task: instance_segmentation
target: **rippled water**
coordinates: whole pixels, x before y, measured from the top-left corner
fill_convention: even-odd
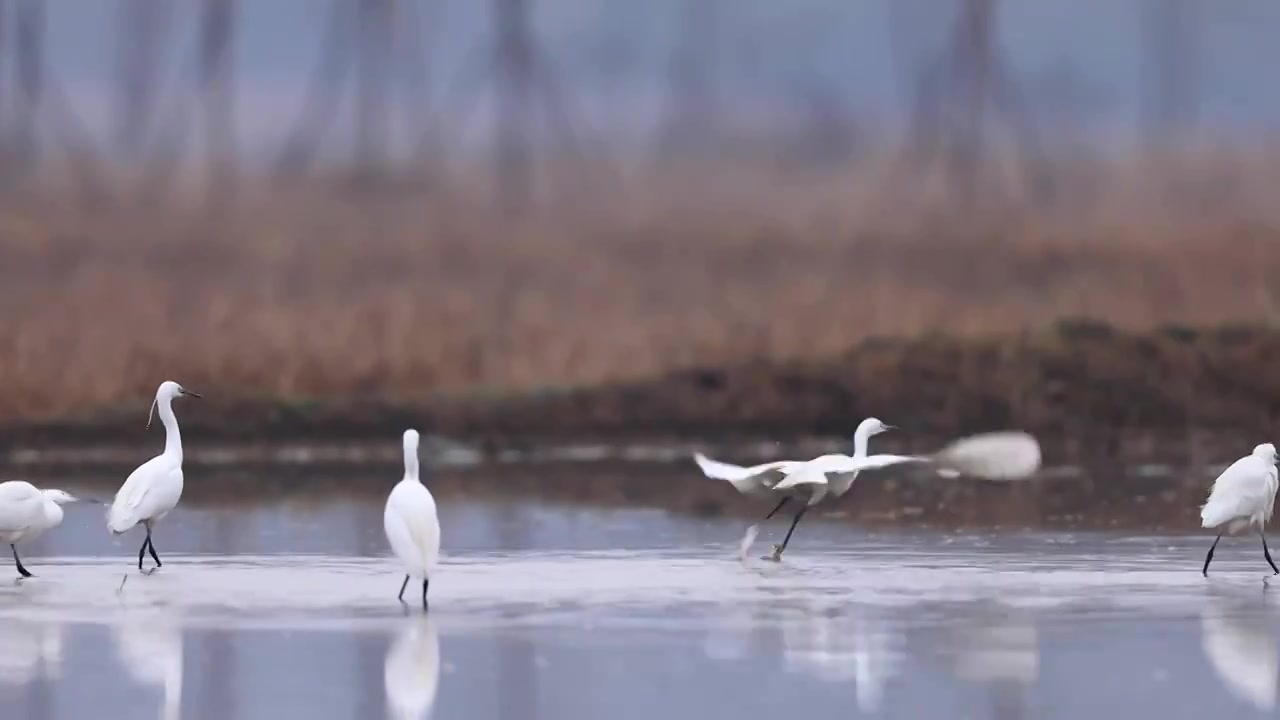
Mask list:
[[[1256,537],[1224,540],[1208,581],[1198,571],[1210,538],[1110,534],[863,532],[844,523],[805,522],[781,565],[734,557],[744,523],[737,519],[697,519],[650,510],[612,510],[518,502],[441,501],[447,555],[433,583],[429,616],[394,601],[402,576],[385,554],[379,497],[295,494],[246,506],[186,504],[156,530],[156,544],[166,567],[149,577],[135,568],[139,533],[112,541],[103,530],[101,507],[72,506],[64,526],[24,549],[24,562],[39,577],[20,584],[0,583],[0,702],[4,717],[43,719],[96,717],[241,718],[578,718],[725,717],[796,713],[817,717],[1071,718],[1265,716],[1274,715],[1280,656],[1275,637],[1280,603],[1263,582],[1267,569]],[[776,540],[786,521],[767,529]]]

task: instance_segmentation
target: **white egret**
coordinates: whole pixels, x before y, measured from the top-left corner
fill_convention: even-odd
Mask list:
[[[439,641],[436,629],[430,615],[426,614],[409,619],[389,648],[384,665],[384,686],[391,715],[398,720],[418,719],[429,716],[437,693],[440,669]]]
[[[389,494],[384,511],[384,528],[391,548],[404,567],[406,576],[398,597],[403,603],[403,595],[411,577],[422,577],[422,600],[425,609],[430,576],[438,560],[440,544],[440,529],[435,502],[430,492],[420,480],[418,455],[419,433],[414,429],[404,431],[403,440],[405,475]]]
[[[869,418],[860,424],[855,435],[853,455],[827,454],[808,461],[782,461],[746,468],[710,460],[700,454],[694,458],[708,477],[727,480],[745,494],[781,496],[780,503],[765,517],[766,521],[789,500],[808,498],[795,517],[784,539],[766,559],[779,561],[797,524],[809,508],[828,497],[838,498],[846,493],[860,473],[904,463],[915,462],[931,464],[943,477],[969,476],[995,480],[1015,480],[1028,478],[1039,468],[1041,457],[1039,445],[1031,435],[1018,431],[985,433],[960,439],[929,455],[866,454],[868,437],[892,428],[875,418]],[[740,554],[744,556],[759,529],[754,525],[748,529],[740,547]]]
[[[63,519],[62,504],[72,502],[77,499],[64,491],[56,489],[40,490],[29,483],[21,481],[0,482],[0,539],[10,545],[18,573],[23,579],[33,576],[23,565],[16,549],[16,543],[34,538],[47,530],[59,525]]]
[[[775,547],[774,555],[769,559],[779,560],[796,526],[809,507],[820,502],[825,496],[839,497],[847,491],[858,474],[858,469],[837,476],[830,485],[781,488],[776,487],[792,472],[811,462],[861,461],[867,459],[867,448],[870,437],[895,428],[872,416],[862,421],[855,430],[852,455],[836,454],[824,455],[809,461],[777,461],[749,467],[744,467],[712,460],[700,453],[695,453],[695,460],[706,477],[729,481],[739,492],[749,496],[779,498],[777,503],[763,519],[768,521],[791,500],[806,500],[795,517],[782,545]],[[740,555],[744,556],[758,532],[758,524],[748,528],[740,547]]]
[[[178,424],[171,405],[173,399],[180,397],[201,398],[199,394],[185,389],[175,382],[165,381],[158,387],[146,427],[157,410],[165,429],[166,441],[163,452],[140,466],[131,473],[117,493],[107,515],[109,530],[114,534],[122,534],[141,522],[146,530],[146,536],[139,552],[138,566],[141,571],[145,553],[149,550],[157,568],[162,566],[152,540],[152,526],[163,519],[177,504],[183,490],[183,451]]]
[[[1265,557],[1275,574],[1280,574],[1270,555],[1265,536],[1264,525],[1271,518],[1278,484],[1276,448],[1270,442],[1255,446],[1251,454],[1234,462],[1215,479],[1209,497],[1201,509],[1202,527],[1220,529],[1208,552],[1201,572],[1205,577],[1217,544],[1225,532],[1233,534],[1239,530],[1256,526],[1262,539]]]

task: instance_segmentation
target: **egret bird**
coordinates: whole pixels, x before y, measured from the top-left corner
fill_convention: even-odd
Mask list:
[[[405,568],[406,576],[398,597],[403,604],[403,595],[411,577],[422,577],[422,605],[427,608],[427,595],[430,576],[438,560],[440,544],[440,529],[435,502],[430,492],[420,480],[418,455],[419,433],[414,429],[404,431],[403,440],[405,475],[389,494],[384,511],[384,528],[391,548]]]
[[[743,467],[713,460],[700,453],[695,453],[695,460],[706,477],[729,481],[738,491],[748,496],[778,498],[777,504],[763,519],[768,521],[790,501],[806,501],[796,515],[782,544],[776,546],[770,559],[779,560],[796,526],[809,507],[818,503],[826,496],[838,497],[847,492],[860,469],[838,475],[830,485],[780,488],[776,487],[791,473],[810,463],[827,462],[857,462],[867,459],[867,448],[870,437],[895,428],[873,417],[862,421],[855,430],[852,455],[836,454],[823,455],[810,461],[777,461],[749,467]],[[740,554],[744,557],[758,530],[758,525],[751,525],[741,543]]]
[[[1256,526],[1262,539],[1265,558],[1276,575],[1280,572],[1270,555],[1265,536],[1264,525],[1271,518],[1278,484],[1276,448],[1270,442],[1255,446],[1251,454],[1236,461],[1216,478],[1206,503],[1201,508],[1202,527],[1220,529],[1205,558],[1202,573],[1205,577],[1217,544],[1224,533],[1233,534],[1239,530]]]
[[[1018,431],[986,433],[960,439],[929,455],[865,454],[869,437],[893,428],[874,418],[868,418],[860,424],[855,434],[853,455],[829,454],[806,461],[782,461],[746,468],[710,460],[700,454],[694,458],[708,477],[727,480],[745,494],[782,496],[776,507],[766,517],[766,521],[790,500],[808,499],[795,516],[782,544],[774,546],[773,553],[764,559],[779,561],[797,525],[808,509],[828,496],[838,498],[846,493],[860,473],[909,462],[929,463],[944,477],[970,476],[995,480],[1017,480],[1029,477],[1039,468],[1041,457],[1039,445],[1031,435]],[[742,541],[740,553],[744,556],[755,536],[757,527],[752,525]]]
[[[439,640],[432,617],[428,614],[409,619],[389,648],[384,665],[384,687],[387,698],[387,705],[396,720],[415,720],[429,716],[437,693],[440,670]]]
[[[145,553],[149,550],[157,568],[162,566],[152,539],[152,526],[164,518],[177,504],[183,490],[183,451],[178,424],[171,406],[173,399],[181,397],[201,398],[199,394],[185,389],[175,382],[167,381],[159,385],[147,424],[148,429],[157,409],[166,433],[165,449],[162,453],[141,465],[130,474],[117,493],[107,513],[108,527],[113,534],[122,534],[141,522],[146,530],[146,536],[139,552],[138,566],[141,571]]]
[[[0,482],[0,539],[10,544],[17,571],[22,578],[28,578],[33,576],[23,565],[16,549],[16,543],[34,538],[47,530],[59,525],[63,519],[62,504],[72,502],[77,499],[64,491],[56,489],[40,490],[27,482],[19,481]]]

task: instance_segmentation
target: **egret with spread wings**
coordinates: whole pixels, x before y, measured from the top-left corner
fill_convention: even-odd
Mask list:
[[[709,477],[728,480],[743,494],[780,497],[778,504],[766,517],[766,521],[790,500],[805,500],[783,540],[766,559],[779,561],[797,525],[809,508],[828,497],[838,498],[846,493],[860,473],[907,463],[929,463],[944,477],[968,476],[996,480],[1015,480],[1030,477],[1039,467],[1041,460],[1039,444],[1028,434],[1016,431],[986,433],[961,439],[930,455],[865,454],[869,436],[891,428],[875,418],[869,418],[861,423],[856,434],[853,455],[829,454],[807,461],[781,461],[745,468],[710,460],[700,455],[696,456],[699,465]],[[739,549],[744,558],[759,528],[754,525],[748,530]]]
[[[831,483],[794,483],[779,490],[778,485],[794,473],[813,463],[820,463],[820,467],[830,467],[867,458],[869,438],[894,428],[871,416],[862,421],[855,430],[852,455],[838,454],[824,455],[809,461],[777,461],[749,467],[743,467],[710,459],[700,453],[695,454],[695,459],[703,474],[710,478],[728,481],[740,492],[748,496],[777,499],[776,505],[763,519],[768,520],[790,502],[803,502],[801,509],[795,517],[786,539],[781,546],[775,546],[775,559],[779,559],[796,525],[808,508],[829,496],[838,497],[848,491],[859,470],[850,466],[849,472],[833,474]],[[740,553],[745,556],[758,531],[758,525],[752,525],[748,529],[741,544]]]

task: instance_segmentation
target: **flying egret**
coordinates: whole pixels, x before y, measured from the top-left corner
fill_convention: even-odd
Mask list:
[[[1280,572],[1270,555],[1265,536],[1264,525],[1271,518],[1278,485],[1276,448],[1270,442],[1255,446],[1251,454],[1236,461],[1216,478],[1208,498],[1201,510],[1202,527],[1220,529],[1208,552],[1201,572],[1205,577],[1218,542],[1224,533],[1233,534],[1239,530],[1256,526],[1262,539],[1265,558],[1276,575]]]
[[[437,692],[440,672],[439,640],[434,623],[429,613],[409,619],[389,648],[384,664],[384,687],[387,699],[387,705],[396,720],[416,720],[430,716]]]
[[[420,480],[418,455],[419,433],[409,428],[403,435],[405,475],[389,494],[384,511],[384,528],[391,548],[405,568],[406,576],[398,597],[403,603],[403,595],[411,577],[422,577],[422,600],[425,609],[430,576],[438,560],[440,544],[440,529],[435,502],[430,492]]]
[[[138,567],[142,571],[144,555],[148,550],[156,565],[151,572],[162,566],[152,540],[152,526],[164,518],[177,504],[183,489],[183,450],[177,421],[171,406],[173,399],[181,397],[201,398],[199,394],[185,389],[175,382],[165,381],[158,388],[147,424],[148,428],[157,409],[166,433],[165,449],[162,453],[141,465],[130,474],[117,493],[107,515],[109,530],[114,534],[122,534],[141,522],[146,530],[146,536],[139,552]]]
[[[828,496],[838,498],[846,493],[860,473],[909,462],[929,463],[941,476],[952,478],[964,475],[994,480],[1016,480],[1028,478],[1039,468],[1041,457],[1039,445],[1033,437],[1021,431],[993,432],[962,438],[929,455],[865,454],[868,437],[891,428],[875,418],[868,418],[859,425],[855,438],[853,455],[829,454],[806,461],[782,461],[746,468],[710,460],[699,454],[695,459],[708,477],[728,480],[743,493],[782,496],[778,505],[765,517],[766,521],[789,500],[808,498],[795,517],[783,541],[766,559],[779,561],[797,525],[808,509]],[[743,557],[755,537],[758,526],[749,527],[740,547],[740,553]]]
[[[22,579],[33,576],[23,565],[16,549],[16,543],[32,539],[62,522],[63,516],[62,504],[72,502],[77,499],[64,491],[56,489],[40,490],[25,481],[10,481],[0,483],[0,539],[10,544],[17,570]]]
[[[777,487],[789,474],[810,462],[856,461],[867,458],[867,448],[870,437],[895,428],[873,417],[863,420],[855,430],[853,442],[853,455],[836,454],[824,455],[810,461],[777,461],[749,467],[744,467],[712,460],[700,453],[695,453],[695,461],[706,477],[729,481],[738,491],[748,496],[778,498],[777,504],[763,519],[768,521],[790,501],[806,501],[794,519],[782,546],[775,546],[774,560],[779,559],[796,525],[809,507],[819,502],[826,496],[838,497],[847,492],[859,470],[839,475],[830,485],[784,488]],[[758,524],[748,528],[740,547],[740,555],[744,556],[758,532]]]

